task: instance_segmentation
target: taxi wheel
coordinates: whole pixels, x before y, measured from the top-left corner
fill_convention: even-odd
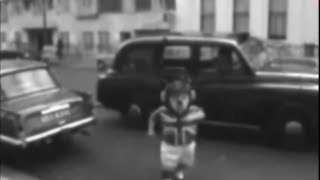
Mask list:
[[[148,109],[137,104],[131,104],[129,107],[129,109],[126,114],[125,121],[128,126],[138,128],[146,128],[148,123],[148,119],[149,113]]]
[[[265,128],[264,135],[267,145],[274,147],[278,147],[293,150],[304,151],[307,147],[307,143],[308,135],[307,137],[308,127],[305,118],[302,113],[297,112],[293,113],[289,111],[284,111],[276,114],[274,118],[269,122]]]

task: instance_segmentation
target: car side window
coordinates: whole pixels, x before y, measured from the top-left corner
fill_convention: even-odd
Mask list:
[[[241,60],[239,56],[239,54],[234,51],[233,51],[231,56],[232,60],[231,58],[232,64],[232,72],[235,73],[242,73],[244,69],[242,65]]]
[[[219,64],[218,61],[218,55],[219,49],[218,47],[210,46],[204,46],[200,47],[200,59],[199,57],[200,63],[200,67],[202,72],[218,73]]]
[[[164,70],[184,69],[187,69],[187,67],[190,64],[192,55],[192,48],[188,45],[166,45],[164,48],[162,55],[162,62]]]
[[[231,75],[242,74],[244,69],[242,65],[241,60],[239,55],[235,50],[230,47],[229,47],[218,45],[215,46],[213,45],[209,46],[204,46],[200,47],[200,52],[199,56],[201,72],[204,72],[215,73],[218,75]]]
[[[149,73],[153,71],[153,63],[155,55],[155,48],[151,46],[150,47],[146,46],[142,46],[144,47],[136,47],[129,50],[124,57],[125,58],[124,63],[122,66],[122,71],[124,72],[143,73]]]

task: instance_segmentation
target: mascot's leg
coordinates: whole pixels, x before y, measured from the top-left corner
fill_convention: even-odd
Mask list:
[[[179,147],[170,145],[162,141],[160,151],[161,155],[162,173],[162,179],[165,180],[175,180],[175,177],[178,164],[181,155],[181,151]]]
[[[178,180],[183,179],[184,179],[184,171],[193,166],[195,161],[195,157],[196,143],[194,142],[186,146],[183,146],[182,149],[182,153],[181,158],[178,165],[177,169],[176,173],[177,172],[176,176]]]

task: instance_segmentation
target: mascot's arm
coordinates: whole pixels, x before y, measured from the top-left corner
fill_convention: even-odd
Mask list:
[[[184,118],[186,118],[185,120],[191,124],[198,124],[199,122],[204,120],[206,116],[205,113],[202,108],[195,106],[191,106],[190,109],[190,113]]]
[[[161,106],[152,113],[151,114],[149,118],[148,129],[147,135],[148,134],[150,136],[154,136],[155,134],[155,128],[156,124],[160,121],[160,114],[164,111],[165,111],[166,108],[163,106]]]

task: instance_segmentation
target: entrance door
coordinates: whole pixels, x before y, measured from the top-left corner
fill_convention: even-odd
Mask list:
[[[262,101],[263,95],[262,93],[257,91],[254,87],[254,76],[245,68],[244,61],[237,50],[233,47],[218,45],[211,45],[203,45],[199,47],[199,69],[197,77],[195,81],[197,91],[200,104],[204,107],[209,119],[211,123],[246,124],[256,124],[255,121],[260,120],[259,116],[264,113],[259,112],[259,108]]]
[[[55,31],[51,28],[45,29],[45,30],[42,28],[31,28],[33,29],[28,29],[26,30],[28,34],[29,42],[31,51],[35,52],[40,53],[44,44],[49,45],[53,45],[53,31]],[[46,35],[46,39],[45,37],[46,42],[44,42],[43,34],[45,33]]]

